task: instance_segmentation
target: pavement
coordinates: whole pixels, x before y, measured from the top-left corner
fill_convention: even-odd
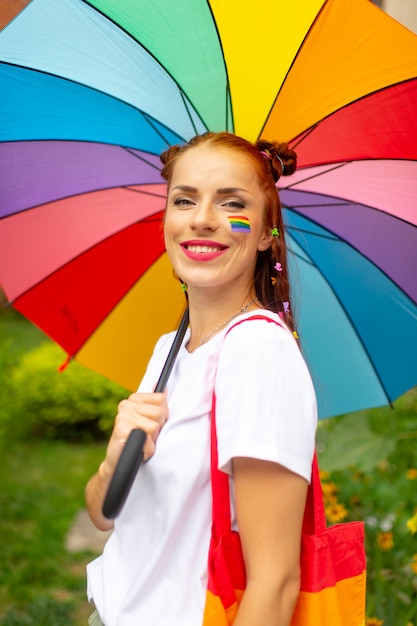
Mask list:
[[[68,533],[66,539],[65,547],[68,552],[90,551],[99,554],[102,552],[104,545],[113,531],[100,531],[94,526],[90,519],[86,509],[83,509],[78,512]]]

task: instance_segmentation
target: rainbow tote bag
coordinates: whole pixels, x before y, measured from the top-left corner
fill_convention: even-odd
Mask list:
[[[311,484],[308,489],[303,525],[301,549],[301,589],[290,626],[363,626],[365,622],[366,561],[364,543],[364,522],[352,522],[326,527],[324,508],[316,454],[313,463]],[[213,398],[211,437],[211,473],[213,504],[212,509],[212,533],[209,551],[208,568],[208,581],[203,626],[229,626],[233,624],[246,583],[245,568],[239,534],[231,529],[231,519],[228,475],[218,470],[217,445],[215,418],[215,396]]]

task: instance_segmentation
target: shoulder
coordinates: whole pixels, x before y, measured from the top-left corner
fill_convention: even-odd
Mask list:
[[[266,380],[270,382],[278,377],[283,381],[290,379],[294,382],[306,382],[308,387],[312,387],[310,373],[298,344],[289,328],[285,324],[278,315],[268,311],[264,311],[242,318],[230,326],[227,331],[220,352],[217,370],[220,376],[237,375],[241,381],[256,381],[262,390]]]
[[[168,351],[176,335],[176,331],[172,331],[161,336],[157,341],[154,348],[152,356],[158,355],[162,352]]]
[[[243,350],[247,350],[250,348],[256,351],[265,350],[269,345],[271,350],[275,350],[280,346],[285,345],[289,346],[293,349],[299,351],[297,343],[294,337],[289,329],[277,314],[267,311],[258,311],[260,312],[248,314],[230,325],[226,332],[224,342],[224,349]]]
[[[220,352],[215,382],[216,404],[216,424],[218,432],[219,458],[220,467],[231,473],[231,459],[237,457],[249,457],[278,463],[309,480],[317,419],[315,392],[310,374],[298,345],[291,332],[281,320],[272,314],[262,312],[262,319],[256,314],[240,320],[228,329]]]

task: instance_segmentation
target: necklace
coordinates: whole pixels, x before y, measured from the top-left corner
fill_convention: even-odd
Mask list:
[[[206,343],[210,338],[225,326],[231,321],[239,315],[245,313],[249,308],[249,307],[259,300],[256,298],[240,309],[237,313],[212,330],[209,334],[202,338],[199,344],[199,347]]]

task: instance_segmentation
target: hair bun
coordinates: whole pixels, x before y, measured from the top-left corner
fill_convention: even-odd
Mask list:
[[[270,166],[275,182],[277,182],[281,176],[289,176],[295,172],[297,164],[297,157],[296,152],[288,147],[288,143],[270,142],[263,140],[258,140],[255,145],[263,155],[269,156]]]

